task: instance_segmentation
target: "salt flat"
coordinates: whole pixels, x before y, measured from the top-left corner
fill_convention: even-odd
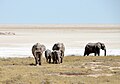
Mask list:
[[[30,26],[16,26],[12,25],[12,26],[7,25],[4,25],[0,26],[0,32],[12,32],[16,34],[14,35],[0,35],[0,57],[13,57],[15,56],[22,57],[26,56],[24,57],[32,56],[31,49],[33,44],[37,43],[37,42],[41,43],[45,45],[47,49],[51,49],[55,42],[62,42],[64,43],[66,48],[65,55],[83,55],[85,45],[90,42],[101,42],[105,43],[107,50],[107,55],[120,55],[120,26],[117,26],[117,27],[113,25],[114,26],[81,26],[77,25],[67,26],[63,26],[63,27],[59,25],[52,26],[46,25],[48,26],[38,26],[40,25],[34,26],[36,25]],[[103,55],[103,52],[100,54]]]

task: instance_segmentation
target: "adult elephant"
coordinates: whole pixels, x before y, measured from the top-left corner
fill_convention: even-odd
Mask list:
[[[51,50],[47,49],[45,52],[45,54],[46,62],[51,63],[52,55],[52,54]]]
[[[64,54],[65,50],[65,47],[63,43],[55,43],[52,48],[53,52],[54,50],[58,50],[61,51],[61,64],[63,61]]]
[[[35,59],[35,64],[37,65],[41,65],[41,60],[42,54],[46,49],[47,48],[43,45],[39,43],[35,43],[37,44],[33,45],[32,49],[32,53]]]
[[[84,56],[87,55],[87,57],[90,53],[94,53],[95,57],[98,53],[98,56],[100,56],[100,49],[104,50],[104,56],[106,56],[106,48],[104,44],[105,43],[98,42],[96,43],[88,43],[85,47]]]
[[[52,56],[53,64],[60,64],[61,58],[61,51],[59,50],[56,50],[52,51]]]

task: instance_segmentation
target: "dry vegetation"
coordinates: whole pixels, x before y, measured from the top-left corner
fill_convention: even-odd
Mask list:
[[[40,66],[34,66],[34,58],[28,57],[30,58],[0,58],[0,84],[119,84],[120,80],[120,56],[105,56],[107,57],[101,56],[91,56],[87,57],[77,56],[68,56],[64,58],[64,63],[60,64],[50,64],[46,63],[44,58],[42,58],[42,65]]]

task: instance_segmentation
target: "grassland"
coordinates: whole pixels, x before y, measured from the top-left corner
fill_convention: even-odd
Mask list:
[[[42,65],[40,66],[34,66],[34,58],[29,57],[27,58],[0,58],[0,84],[119,84],[120,82],[120,56],[105,56],[107,57],[101,56],[91,56],[87,57],[79,56],[68,56],[64,58],[64,62],[61,64],[49,64],[45,62],[45,58],[42,58]]]

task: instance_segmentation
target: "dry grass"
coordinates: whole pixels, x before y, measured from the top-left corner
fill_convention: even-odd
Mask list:
[[[107,57],[101,56],[91,56],[87,57],[77,56],[68,56],[64,58],[64,62],[61,64],[50,64],[46,63],[44,58],[42,58],[42,65],[40,66],[34,66],[34,58],[0,58],[0,84],[119,84],[120,80],[120,56],[105,56]]]

